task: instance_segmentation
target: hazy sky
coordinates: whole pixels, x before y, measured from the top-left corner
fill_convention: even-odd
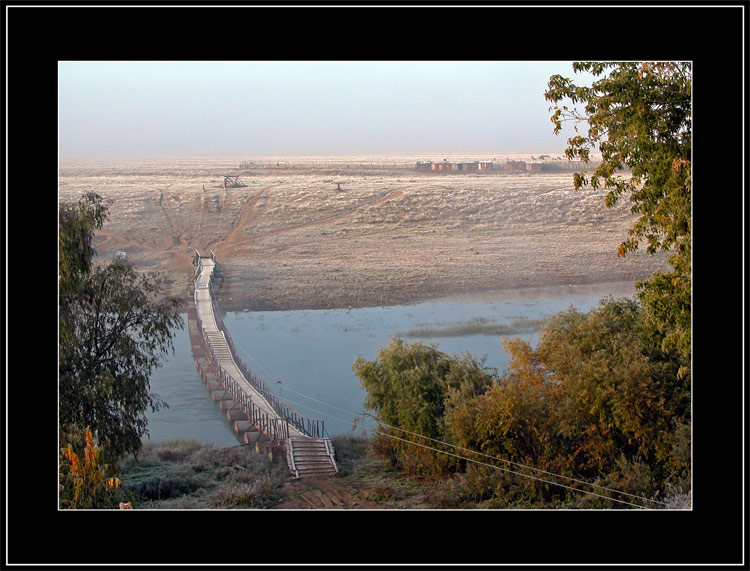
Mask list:
[[[563,152],[566,136],[553,134],[548,104],[543,95],[551,74],[573,75],[570,62],[448,61],[313,61],[81,62],[59,62],[58,98],[59,106],[59,152],[61,158],[93,156],[356,154],[366,153]]]

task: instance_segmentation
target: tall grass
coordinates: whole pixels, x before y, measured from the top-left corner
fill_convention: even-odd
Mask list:
[[[519,317],[508,323],[492,323],[482,316],[463,322],[455,322],[440,326],[428,326],[411,329],[400,333],[398,335],[411,338],[452,337],[474,335],[510,335],[524,333],[532,333],[538,331],[545,323],[548,318],[535,318]]]
[[[169,440],[158,444],[146,443],[137,459],[130,457],[123,463],[121,481],[133,498],[133,508],[140,509],[256,509],[272,507],[281,500],[280,488],[289,476],[285,463],[274,463],[244,446],[221,448],[211,445],[201,444],[194,440]]]

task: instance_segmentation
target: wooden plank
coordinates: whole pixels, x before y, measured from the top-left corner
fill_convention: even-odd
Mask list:
[[[325,507],[329,508],[333,508],[334,506],[330,499],[325,495],[322,492],[318,491],[318,495],[325,506]]]

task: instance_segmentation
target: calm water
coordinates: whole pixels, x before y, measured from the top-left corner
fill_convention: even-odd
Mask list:
[[[410,342],[420,340],[437,345],[441,351],[451,354],[470,352],[477,357],[486,357],[485,365],[503,370],[508,360],[499,335],[465,335],[453,337],[406,337],[403,333],[416,328],[439,328],[483,318],[487,323],[510,324],[517,318],[538,319],[574,306],[582,312],[594,308],[602,297],[611,294],[617,296],[633,295],[632,282],[556,290],[531,290],[524,293],[487,295],[482,298],[447,299],[404,306],[330,310],[311,310],[237,313],[231,312],[224,315],[224,322],[240,355],[251,369],[289,404],[305,416],[324,419],[329,435],[351,431],[355,415],[361,414],[365,393],[351,369],[357,355],[373,361],[379,348],[388,345],[393,336],[400,336]],[[190,438],[223,446],[237,445],[233,432],[209,394],[194,367],[187,329],[176,332],[175,352],[152,377],[150,388],[169,404],[169,409],[148,415],[151,440],[160,441],[173,437]],[[538,338],[535,334],[512,334],[534,344]]]

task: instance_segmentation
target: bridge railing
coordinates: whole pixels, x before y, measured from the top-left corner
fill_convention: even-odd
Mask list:
[[[217,326],[223,333],[235,363],[247,381],[260,393],[275,412],[283,419],[288,422],[304,434],[313,437],[323,437],[325,433],[325,420],[319,419],[306,418],[295,410],[284,403],[279,396],[275,394],[263,380],[254,374],[238,353],[233,343],[231,336],[226,328],[218,308],[213,287],[209,285],[209,290],[214,316]]]
[[[199,319],[202,335],[209,352],[211,361],[219,374],[219,378],[223,386],[234,398],[255,426],[261,431],[276,441],[283,441],[289,438],[289,423],[286,419],[276,418],[256,406],[249,394],[243,390],[242,385],[223,368],[215,355],[206,333],[203,329]]]
[[[323,419],[306,418],[290,407],[284,404],[280,397],[275,394],[262,379],[255,375],[238,354],[231,337],[223,322],[217,303],[211,280],[209,279],[209,293],[213,314],[218,328],[223,333],[233,359],[248,383],[261,395],[280,418],[276,419],[270,418],[254,405],[250,396],[242,390],[242,386],[217,361],[207,337],[199,314],[197,313],[198,324],[205,343],[211,355],[211,359],[220,375],[222,382],[227,388],[231,387],[230,394],[235,397],[256,426],[267,428],[269,435],[274,434],[281,438],[288,438],[290,424],[306,436],[322,438],[325,434],[325,424]],[[198,252],[196,251],[196,265],[198,269],[196,273],[196,280],[202,266]],[[215,261],[215,254],[211,251],[211,256]],[[197,304],[197,291],[194,299]]]

